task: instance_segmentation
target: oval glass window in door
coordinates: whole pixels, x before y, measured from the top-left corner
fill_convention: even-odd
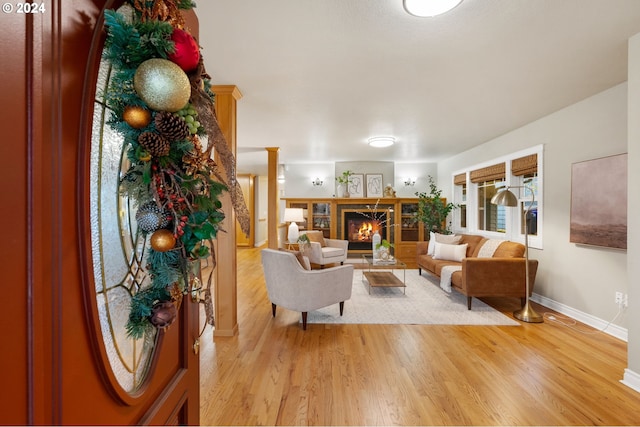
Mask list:
[[[104,58],[100,65],[94,108],[90,160],[91,246],[96,298],[100,326],[108,361],[119,385],[129,394],[135,394],[147,378],[157,341],[157,329],[151,328],[139,339],[133,339],[127,334],[126,326],[129,315],[131,299],[138,289],[144,287],[149,279],[144,268],[144,257],[149,243],[138,229],[135,217],[135,208],[127,197],[120,194],[120,183],[123,175],[130,167],[124,148],[123,137],[107,124],[110,114],[103,97],[109,85],[112,68]]]

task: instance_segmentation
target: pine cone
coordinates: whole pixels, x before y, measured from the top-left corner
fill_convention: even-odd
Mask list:
[[[157,206],[156,202],[152,201],[141,205],[136,213],[136,220],[139,228],[144,232],[151,233],[159,229],[164,228],[169,224],[169,213],[163,209]]]
[[[161,135],[168,140],[170,141],[185,140],[190,134],[188,125],[184,119],[170,112],[163,111],[156,114],[155,119],[155,124],[156,128]]]
[[[141,146],[148,151],[151,156],[156,157],[160,157],[168,155],[170,150],[170,143],[165,138],[158,134],[150,132],[144,132],[138,137],[138,141]]]

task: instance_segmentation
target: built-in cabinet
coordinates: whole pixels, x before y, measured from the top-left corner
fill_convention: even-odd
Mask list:
[[[414,218],[418,208],[418,198],[383,198],[379,199],[353,198],[308,199],[304,198],[284,198],[287,208],[302,208],[305,221],[297,224],[301,230],[321,230],[326,238],[334,238],[341,239],[343,235],[341,230],[342,224],[341,212],[357,210],[365,214],[383,209],[390,211],[390,217],[387,223],[390,229],[386,235],[394,245],[394,256],[408,264],[408,268],[415,268],[416,242],[425,240],[424,225]],[[359,253],[363,251],[357,250],[349,252]]]
[[[395,256],[399,259],[405,261],[408,265],[415,264],[416,248],[416,242],[425,240],[423,224],[417,220],[415,216],[418,209],[418,203],[416,199],[409,200],[401,199],[398,203],[399,207],[396,211],[396,221],[398,225],[398,238],[395,244]]]
[[[286,208],[302,208],[304,220],[303,222],[298,223],[299,230],[319,230],[323,232],[324,237],[329,238],[336,238],[334,227],[335,222],[335,212],[333,199],[316,199],[312,200],[308,199],[284,199],[287,201]]]

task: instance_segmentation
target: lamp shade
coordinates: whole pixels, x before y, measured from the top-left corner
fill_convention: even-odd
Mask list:
[[[506,189],[497,192],[491,199],[491,203],[497,205],[513,207],[518,206],[518,199],[508,188],[504,188]]]
[[[284,217],[284,222],[299,222],[304,221],[303,210],[302,208],[285,208]]]

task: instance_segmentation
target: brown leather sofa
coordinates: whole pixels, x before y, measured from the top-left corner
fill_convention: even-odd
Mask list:
[[[504,241],[497,247],[490,258],[478,258],[482,245],[489,240],[479,235],[460,234],[461,238],[459,244],[468,244],[466,255],[461,262],[437,259],[427,254],[429,242],[418,242],[416,259],[420,275],[423,269],[439,277],[444,266],[449,265],[461,265],[462,269],[451,274],[451,287],[466,296],[468,308],[470,311],[473,297],[515,297],[520,298],[524,306],[526,292],[525,273],[524,245],[516,242]],[[537,260],[529,259],[530,294],[533,291],[538,264]]]

